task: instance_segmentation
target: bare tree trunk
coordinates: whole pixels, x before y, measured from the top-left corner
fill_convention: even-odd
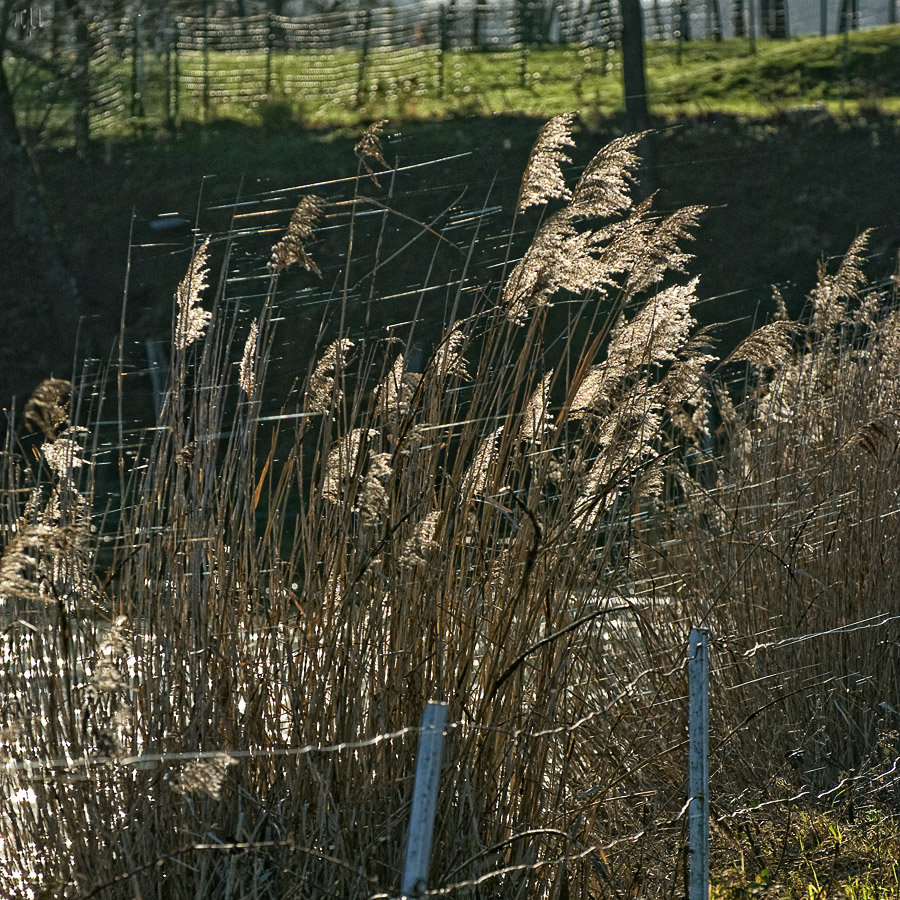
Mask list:
[[[844,33],[849,31],[858,29],[859,19],[859,13],[858,0],[841,0],[838,22],[838,33]]]
[[[485,0],[476,0],[472,7],[472,32],[471,43],[473,48],[478,49],[482,47],[483,41],[483,24],[487,7]]]
[[[678,29],[680,41],[691,41],[691,34],[689,10],[688,0],[679,0],[678,7]]]
[[[762,0],[761,7],[761,16],[764,31],[769,38],[776,39],[784,39],[788,36],[786,0]]]
[[[78,295],[73,280],[67,270],[45,206],[39,180],[19,134],[15,118],[13,100],[0,57],[0,171],[4,172],[0,184],[0,244],[6,247],[14,245],[28,258],[15,260],[16,266],[42,280],[47,309],[32,310],[36,321],[44,312],[52,321],[39,323],[31,332],[51,331],[54,345],[49,354],[61,368],[71,366],[80,312]],[[52,325],[49,330],[42,325]]]
[[[654,31],[653,38],[661,40],[666,37],[666,32],[662,17],[662,11],[660,5],[659,0],[653,0],[653,4],[652,8],[653,14],[653,27]]]

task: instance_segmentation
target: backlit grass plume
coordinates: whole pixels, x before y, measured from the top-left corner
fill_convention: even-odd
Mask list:
[[[252,398],[256,384],[256,379],[254,367],[258,349],[259,332],[258,321],[254,319],[250,326],[240,363],[239,376],[239,384],[248,398]]]
[[[294,210],[284,236],[273,246],[268,269],[273,273],[278,273],[295,264],[301,265],[304,269],[321,277],[321,272],[318,266],[308,253],[305,246],[314,233],[316,224],[323,213],[325,208],[324,200],[316,195],[307,195],[300,200]]]
[[[571,133],[571,127],[575,114],[567,113],[556,116],[548,121],[541,129],[536,143],[532,151],[522,179],[518,203],[519,210],[523,211],[533,205],[542,205],[553,199],[570,199],[571,193],[567,187],[561,165],[572,162],[564,148],[575,146]]]
[[[375,172],[371,164],[373,160],[387,169],[388,165],[384,157],[382,144],[380,136],[388,120],[378,120],[369,125],[363,132],[360,138],[354,147],[354,153],[375,185],[380,186]]]
[[[176,292],[177,316],[174,341],[176,349],[184,350],[203,336],[211,318],[211,313],[200,306],[201,296],[208,285],[207,278],[209,274],[209,248],[210,238],[206,237],[193,255],[184,278],[179,284]]]
[[[42,431],[47,439],[52,441],[68,424],[68,411],[66,401],[72,390],[72,385],[67,379],[49,378],[41,382],[26,403],[24,410],[24,420],[26,428],[33,431],[38,430]]]

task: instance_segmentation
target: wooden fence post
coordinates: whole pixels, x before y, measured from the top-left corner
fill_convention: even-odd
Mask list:
[[[366,88],[366,78],[370,52],[372,21],[372,10],[367,8],[362,15],[363,26],[357,77],[357,88],[355,104],[355,108],[363,107],[368,100],[368,92]]]
[[[142,5],[138,5],[132,20],[132,51],[131,96],[131,117],[136,118],[144,118],[146,113],[145,107],[146,85],[143,39],[143,14]]]
[[[208,124],[210,117],[210,69],[209,46],[209,25],[208,0],[203,0],[202,7],[202,26],[203,30],[202,35],[203,85],[202,95],[203,123]]]
[[[416,768],[405,863],[400,893],[404,897],[415,897],[426,888],[439,783],[444,731],[447,715],[447,703],[429,702],[423,714]]]
[[[450,45],[448,14],[447,8],[445,4],[441,4],[438,8],[438,32],[439,36],[438,53],[438,95],[441,100],[445,99],[446,89],[446,63],[447,55]]]
[[[709,900],[709,847],[708,843],[709,797],[708,793],[709,765],[708,647],[709,633],[706,629],[693,628],[690,634],[688,660],[689,706],[689,825],[690,847],[689,900]]]
[[[270,10],[266,15],[265,27],[266,29],[264,51],[266,55],[265,84],[265,94],[267,99],[271,99],[272,95],[272,81],[273,57],[275,45],[274,24],[274,15]]]
[[[173,57],[177,59],[177,33],[174,18],[165,30],[166,40],[164,63],[165,109],[166,126],[170,131],[174,131],[175,125],[175,103],[172,90],[177,91],[177,87],[173,87]]]

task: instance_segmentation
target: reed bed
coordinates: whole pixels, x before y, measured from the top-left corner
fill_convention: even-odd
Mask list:
[[[403,864],[419,718],[428,699],[448,702],[449,715],[428,894],[457,897],[675,896],[685,868],[685,640],[691,623],[710,626],[723,647],[716,726],[738,762],[717,776],[729,798],[771,797],[773,778],[804,769],[778,758],[760,775],[752,744],[772,709],[794,742],[826,755],[853,733],[856,765],[880,743],[873,710],[895,679],[889,608],[893,492],[884,485],[896,447],[889,380],[896,316],[881,293],[862,294],[858,244],[835,276],[823,271],[810,326],[772,322],[720,366],[690,315],[697,291],[684,247],[703,210],[691,208],[664,215],[633,197],[640,134],[604,146],[575,180],[567,175],[574,117],[564,114],[542,128],[523,179],[517,217],[540,223],[520,259],[509,258],[497,288],[475,287],[467,269],[449,290],[441,335],[418,353],[415,327],[347,326],[353,232],[306,370],[273,415],[265,390],[278,345],[284,279],[317,280],[327,268],[316,242],[333,206],[306,191],[255,277],[267,285],[255,303],[231,302],[242,234],[198,241],[175,298],[169,382],[155,426],[105,445],[99,437],[120,397],[47,381],[23,412],[42,449],[26,452],[11,428],[3,456],[2,659],[0,894],[13,897],[303,898],[397,896]],[[389,178],[376,124],[361,139],[353,211],[362,207],[362,182]],[[788,654],[778,640],[829,631],[830,681],[815,667],[822,640],[800,642]],[[727,391],[738,360],[754,366],[738,401]],[[770,664],[786,697],[772,707],[761,697]],[[851,570],[855,594],[850,599],[835,586]],[[878,614],[881,628],[848,627]]]

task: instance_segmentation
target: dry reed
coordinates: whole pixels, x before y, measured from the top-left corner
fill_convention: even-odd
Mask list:
[[[638,136],[620,139],[598,152],[570,191],[562,174],[573,117],[559,117],[543,130],[528,167],[519,207],[558,203],[495,297],[483,293],[465,318],[449,317],[434,351],[414,370],[389,338],[321,332],[292,413],[261,414],[275,331],[276,276],[293,263],[321,275],[308,250],[326,201],[302,198],[268,263],[269,293],[247,331],[223,284],[210,311],[200,307],[212,243],[201,243],[177,292],[170,389],[159,421],[136,446],[122,495],[105,500],[95,488],[96,447],[86,430],[62,429],[70,414],[44,414],[46,476],[36,484],[10,436],[3,465],[5,547],[0,562],[3,635],[0,675],[0,894],[12,897],[308,898],[394,896],[399,892],[420,712],[430,698],[450,704],[430,886],[452,897],[670,896],[683,862],[685,636],[692,621],[709,624],[735,662],[720,667],[717,751],[756,737],[761,687],[774,671],[789,690],[807,683],[826,714],[803,752],[824,754],[851,733],[861,748],[876,737],[876,708],[896,674],[886,630],[840,632],[827,645],[834,678],[826,683],[804,650],[739,655],[752,642],[818,632],[881,612],[893,584],[891,466],[897,444],[894,406],[900,322],[879,296],[860,299],[859,244],[834,277],[823,271],[810,327],[776,323],[734,353],[760,375],[736,404],[717,388],[727,439],[719,462],[708,455],[711,355],[691,316],[698,281],[673,279],[688,259],[679,245],[696,223],[699,208],[664,217],[630,198]],[[815,724],[799,690],[777,706],[779,749],[793,726]],[[571,306],[569,333],[583,335],[550,355],[549,313],[560,298]],[[729,789],[765,793],[748,765],[729,769]],[[357,152],[384,164],[374,128]],[[852,610],[837,598],[852,571]],[[850,698],[853,666],[868,680]]]

